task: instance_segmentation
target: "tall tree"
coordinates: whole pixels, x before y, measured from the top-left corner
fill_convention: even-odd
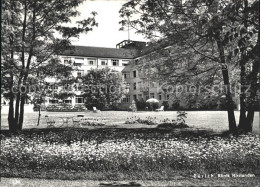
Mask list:
[[[19,0],[15,1],[11,0],[4,0],[2,3],[2,28],[1,32],[2,48],[2,60],[3,84],[9,100],[9,106],[8,121],[10,131],[17,131],[22,130],[24,114],[24,104],[28,93],[24,89],[28,82],[29,77],[37,76],[37,69],[49,61],[53,62],[54,57],[70,46],[70,39],[73,37],[79,37],[79,33],[87,32],[97,25],[94,18],[96,14],[95,12],[92,13],[93,17],[88,18],[84,20],[76,22],[75,26],[69,27],[65,24],[71,22],[71,17],[75,17],[80,14],[75,8],[82,3],[82,0],[73,0],[67,1],[57,0],[53,1],[49,0]],[[62,39],[55,38],[53,34],[58,33],[62,34]]]
[[[206,72],[208,78],[215,80],[215,77],[219,78],[220,72],[222,75],[222,80],[225,86],[225,90],[230,131],[236,131],[237,130],[232,97],[231,82],[235,75],[232,68],[238,69],[236,65],[238,61],[242,59],[243,54],[247,54],[247,58],[251,58],[259,62],[257,55],[253,55],[253,48],[255,52],[259,45],[256,39],[259,28],[258,19],[258,14],[255,9],[260,5],[258,1],[249,1],[209,0],[203,0],[199,1],[195,0],[178,1],[172,0],[167,1],[139,0],[133,0],[123,5],[120,11],[123,19],[121,22],[123,26],[130,25],[136,29],[138,33],[142,33],[150,39],[157,42],[161,40],[165,41],[167,47],[164,45],[162,52],[168,51],[165,56],[160,65],[167,67],[166,70],[155,72],[167,80],[171,79],[176,82],[176,79],[184,79],[184,81],[191,81],[191,77],[201,78],[197,80],[203,80]],[[251,98],[255,97],[257,73],[254,68],[251,73],[250,80],[254,86],[251,93]],[[247,52],[245,52],[243,44],[245,40],[240,41],[244,36],[243,32],[245,20],[252,26],[247,28]],[[181,70],[179,65],[186,61],[190,64]],[[202,68],[201,62],[206,65]],[[247,65],[250,61],[244,61]]]

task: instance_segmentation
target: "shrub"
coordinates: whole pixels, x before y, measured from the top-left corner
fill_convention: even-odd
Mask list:
[[[141,110],[145,110],[146,104],[146,103],[142,98],[141,100],[138,100],[137,99],[136,104],[138,111]]]
[[[163,101],[162,104],[164,106],[164,110],[168,110],[169,108],[169,102],[167,101]]]
[[[146,108],[147,106],[149,110],[155,110],[159,108],[159,103],[146,103]]]
[[[180,101],[178,100],[174,100],[172,104],[172,108],[173,110],[177,110],[180,109]]]
[[[156,127],[160,128],[188,128],[188,126],[185,122],[185,118],[187,118],[187,113],[184,111],[178,111],[177,114],[177,120],[175,121],[176,120],[171,120],[167,118],[162,121],[163,122]]]
[[[221,110],[227,110],[227,103],[225,98],[222,98],[218,101],[220,101],[220,107],[219,105],[220,109]],[[237,107],[235,102],[233,100],[233,108],[236,109],[236,107]]]
[[[156,118],[157,117],[149,117],[151,116],[146,117],[146,119],[137,118],[136,116],[132,116],[134,117],[127,118],[127,119],[125,123],[126,124],[133,124],[137,123],[149,125],[157,125]]]

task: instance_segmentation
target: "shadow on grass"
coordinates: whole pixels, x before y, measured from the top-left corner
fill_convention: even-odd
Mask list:
[[[17,134],[12,133],[7,130],[1,130],[1,134],[5,136],[10,136],[23,135],[29,138],[31,137],[40,136],[48,137],[56,135],[60,138],[70,139],[83,140],[97,139],[103,141],[101,140],[114,139],[133,139],[131,138],[148,139],[153,138],[157,139],[164,138],[168,139],[173,138],[196,138],[200,137],[207,138],[212,138],[216,136],[221,137],[228,137],[230,133],[226,132],[216,132],[205,129],[189,128],[182,128],[178,129],[178,128],[173,129],[155,128],[96,128],[92,129],[82,128],[50,128],[40,129],[34,128],[36,129],[25,129]]]

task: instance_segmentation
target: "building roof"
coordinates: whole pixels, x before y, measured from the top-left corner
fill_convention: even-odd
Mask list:
[[[71,49],[65,51],[60,54],[60,55],[73,56],[91,57],[110,58],[130,59],[132,59],[136,56],[137,52],[136,50],[131,49],[113,48],[96,47],[82,46],[72,46]]]

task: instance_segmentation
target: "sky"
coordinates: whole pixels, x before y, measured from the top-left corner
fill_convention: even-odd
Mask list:
[[[98,15],[96,16],[96,20],[98,23],[98,27],[94,27],[93,31],[86,34],[81,34],[79,39],[76,38],[71,41],[73,45],[89,46],[102,47],[110,47],[115,48],[117,43],[119,43],[124,40],[128,39],[128,31],[119,31],[120,27],[119,21],[122,19],[119,16],[119,11],[121,7],[128,0],[87,0],[76,9],[82,14],[77,18],[72,19],[73,22],[77,20],[83,19],[87,19],[92,11],[96,11]],[[145,41],[142,35],[137,35],[134,30],[130,30],[130,40]]]

